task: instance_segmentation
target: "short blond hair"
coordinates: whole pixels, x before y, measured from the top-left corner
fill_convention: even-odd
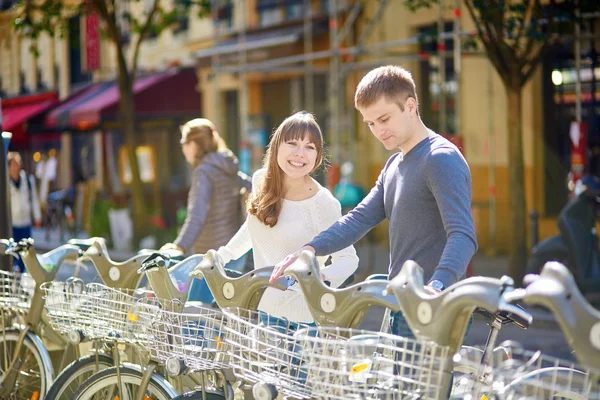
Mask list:
[[[404,112],[404,106],[408,98],[413,97],[418,104],[418,100],[415,83],[410,72],[399,66],[389,65],[373,69],[362,78],[357,87],[354,100],[356,108],[362,108],[371,106],[384,97],[389,101],[394,101]]]
[[[189,121],[180,127],[182,136],[180,142],[183,144],[189,142],[193,142],[197,143],[198,153],[196,160],[198,163],[203,159],[206,154],[219,151],[220,152],[227,151],[228,149],[224,141],[217,131],[214,125],[210,120],[203,118],[197,118]]]
[[[15,162],[20,166],[24,165],[23,164],[21,155],[17,152],[8,152],[7,157],[8,165],[9,165],[13,162]]]

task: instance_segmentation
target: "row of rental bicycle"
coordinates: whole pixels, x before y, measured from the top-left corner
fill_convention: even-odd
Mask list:
[[[285,273],[298,282],[316,323],[310,324],[294,323],[256,310],[265,289],[289,290],[287,277],[269,285],[272,267],[257,269],[242,275],[225,270],[214,252],[185,258],[172,254],[144,251],[124,262],[113,262],[102,237],[83,240],[74,240],[47,253],[37,255],[33,240],[0,240],[0,254],[21,257],[28,271],[23,274],[0,271],[1,342],[0,347],[0,399],[61,400],[276,399],[600,399],[600,313],[585,301],[568,269],[559,263],[547,263],[540,275],[527,275],[523,288],[516,288],[511,278],[470,277],[435,295],[425,293],[421,267],[409,261],[392,281],[379,275],[342,289],[332,289],[321,280],[318,263],[310,253],[304,253]],[[533,318],[523,307],[541,306],[552,311],[572,349],[575,361],[559,359],[524,349],[514,342],[496,343],[500,329],[510,323],[527,330]],[[462,342],[474,312],[484,315],[491,330],[483,347],[465,347]],[[93,263],[102,282],[86,282],[74,276],[64,281],[55,280],[61,264]],[[219,308],[185,300],[193,278],[206,280]],[[416,338],[411,339],[389,334],[389,312],[402,311]],[[359,329],[363,317],[375,306],[387,309],[380,332]]]

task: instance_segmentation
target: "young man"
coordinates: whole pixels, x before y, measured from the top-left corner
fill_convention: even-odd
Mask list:
[[[423,269],[427,292],[434,294],[456,282],[464,276],[467,266],[477,248],[476,236],[471,211],[471,179],[469,167],[458,149],[450,142],[426,127],[420,118],[415,84],[410,73],[399,66],[383,66],[370,71],[360,82],[355,92],[355,105],[375,137],[380,140],[387,150],[401,150],[389,159],[371,191],[359,205],[297,252],[288,256],[276,266],[271,278],[272,282],[282,275],[286,268],[297,259],[302,250],[308,250],[319,256],[331,254],[356,242],[387,217],[389,221],[390,253],[389,279],[397,275],[405,261],[414,259]],[[392,331],[402,336],[413,336],[400,312],[393,315]]]
[[[31,237],[32,233],[32,226],[41,227],[41,211],[35,179],[32,175],[27,174],[22,168],[22,160],[20,154],[16,152],[8,152],[8,162],[11,202],[11,211],[13,238],[16,241]],[[24,273],[25,268],[23,263],[20,258],[15,260],[15,268]]]

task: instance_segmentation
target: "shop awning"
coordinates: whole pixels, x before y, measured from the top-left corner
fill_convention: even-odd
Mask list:
[[[255,62],[295,54],[300,50],[298,46],[304,33],[304,27],[301,25],[247,33],[243,45],[239,35],[227,38],[208,48],[197,51],[194,55],[198,67],[204,67],[209,66],[213,56],[221,56],[220,62],[224,65],[239,63],[239,52],[243,50],[247,50],[247,62]],[[312,23],[312,34],[316,36],[328,32],[328,21],[325,19],[315,19]]]
[[[195,72],[190,70],[173,70],[138,77],[133,85],[136,119],[176,118],[191,116],[198,116],[200,112],[200,95],[197,89],[197,78]],[[120,93],[117,81],[96,83],[64,100],[60,106],[50,111],[45,119],[45,128],[66,131],[84,131],[103,128],[104,124],[118,120]]]
[[[2,100],[1,104],[2,110],[2,129],[12,133],[11,145],[23,145],[28,142],[28,138],[25,133],[27,120],[40,113],[50,108],[58,102],[56,92],[49,92],[47,93],[37,94]]]

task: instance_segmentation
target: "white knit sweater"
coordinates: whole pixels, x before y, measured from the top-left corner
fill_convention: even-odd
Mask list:
[[[339,201],[325,188],[319,185],[317,193],[308,199],[300,201],[284,200],[277,224],[272,228],[260,222],[255,216],[249,215],[246,221],[229,243],[217,250],[224,263],[237,259],[253,248],[254,268],[274,265],[281,261],[288,255],[298,250],[322,231],[328,228],[341,217],[341,207]],[[314,321],[301,291],[293,290],[282,291],[270,288],[265,291],[258,309],[274,316],[281,317],[298,322],[310,322]],[[330,282],[332,287],[339,287],[358,267],[358,259],[355,248],[351,246],[331,255],[333,260],[329,266],[323,267],[327,257],[318,257],[325,279]],[[258,188],[265,171],[261,169],[253,175],[253,187]]]

